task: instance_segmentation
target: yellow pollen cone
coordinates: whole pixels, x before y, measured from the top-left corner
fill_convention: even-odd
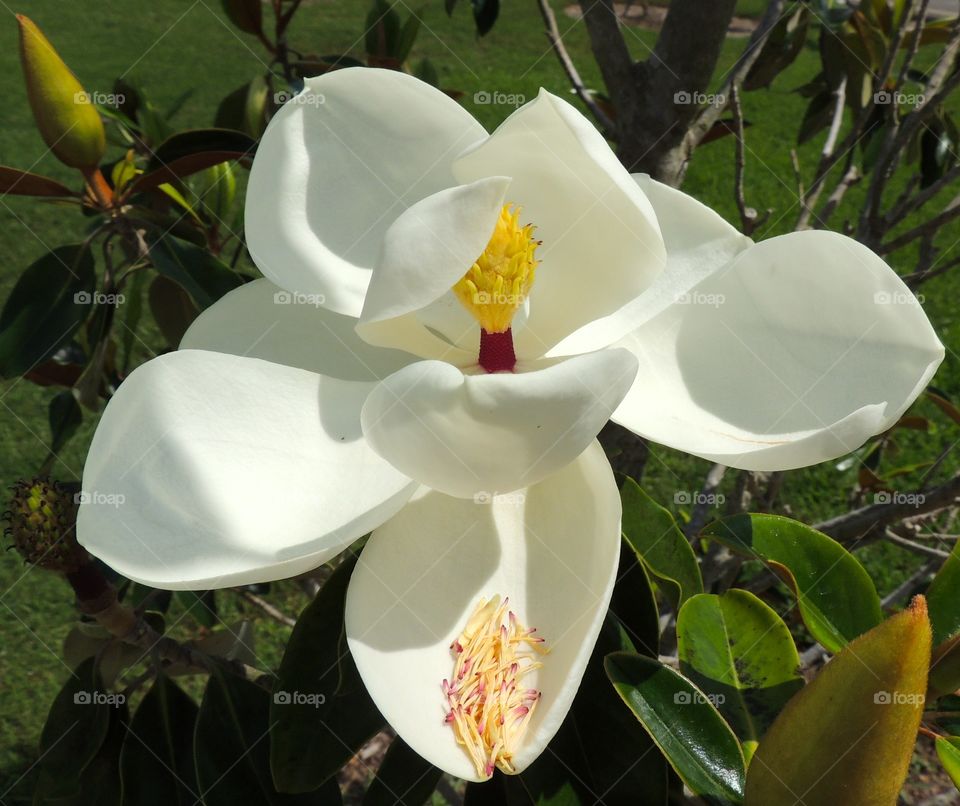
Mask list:
[[[89,172],[98,166],[106,147],[105,131],[98,112],[76,77],[36,25],[28,17],[17,15],[20,33],[20,55],[29,100],[38,129],[47,145],[63,164]]]
[[[533,238],[534,227],[530,225],[520,226],[520,209],[506,203],[503,207],[489,243],[465,275],[452,288],[461,303],[474,315],[483,330],[489,333],[503,333],[509,329],[516,311],[524,302],[534,281],[536,267],[539,261],[535,259],[535,250],[541,243]]]
[[[819,673],[814,680],[791,699],[762,739],[748,767],[744,806],[769,806],[782,803],[802,803],[806,806],[853,804],[860,806],[889,806],[896,802],[907,773],[924,705],[931,649],[931,632],[925,599],[917,595],[908,607],[848,644]]]

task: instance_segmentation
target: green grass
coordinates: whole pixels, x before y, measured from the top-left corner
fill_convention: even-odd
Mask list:
[[[24,10],[41,26],[89,91],[109,92],[117,75],[136,75],[160,107],[167,107],[186,87],[194,90],[176,120],[183,127],[210,125],[220,97],[265,69],[263,51],[252,37],[237,33],[223,21],[219,4],[212,1],[163,0],[131,7],[91,1],[32,0]],[[13,553],[2,553],[0,565],[0,796],[30,763],[47,706],[66,673],[58,649],[75,616],[68,588],[57,577],[24,567]],[[568,88],[552,53],[548,51],[534,2],[510,3],[492,33],[481,41],[475,38],[467,4],[461,3],[450,20],[437,0],[425,4],[424,24],[413,55],[429,57],[439,69],[443,86],[464,91],[464,105],[491,129],[513,108],[473,104],[473,95],[481,90],[534,97],[540,85],[568,97]],[[745,115],[754,125],[748,130],[747,201],[759,210],[773,210],[759,238],[789,231],[798,211],[789,152],[806,102],[790,90],[810,79],[817,69],[815,52],[809,47],[771,89],[744,96]],[[0,200],[0,298],[5,298],[21,269],[51,247],[79,239],[89,221],[64,208],[8,197]],[[4,124],[0,131],[0,161],[75,183],[75,177],[48,154],[33,126],[17,62],[16,25],[12,15],[0,16],[0,93],[4,106]],[[52,393],[22,380],[0,386],[0,484],[34,473],[47,452],[46,406]],[[310,53],[359,52],[367,0],[306,0],[291,32],[291,41]],[[781,497],[795,517],[812,521],[844,509],[857,471],[840,472],[832,463],[787,475]],[[728,220],[737,221],[732,189],[734,144],[729,137],[696,151],[684,189],[719,210]],[[957,319],[958,280],[948,274],[925,287],[926,307],[949,350],[935,383],[953,396],[960,397],[960,329]],[[654,445],[645,485],[671,508],[675,490],[698,489],[708,463]],[[955,430],[923,402],[916,409],[936,419],[936,432],[905,437],[898,462],[933,457],[955,439]],[[589,86],[602,86],[582,25],[558,12],[565,43]],[[888,589],[913,567],[909,559],[883,546],[870,550],[869,563],[881,589]],[[64,479],[78,479],[95,422],[91,417],[63,452],[53,474]],[[267,667],[277,664],[285,629],[264,622],[258,647]],[[305,601],[291,585],[280,585],[277,603],[294,614]],[[648,52],[656,35],[633,29],[628,36],[638,58]],[[154,331],[146,330],[137,348],[140,361],[162,346]],[[724,49],[721,72],[730,66],[744,43],[732,39]],[[819,141],[798,150],[808,174],[815,164]],[[199,628],[188,615],[177,627],[178,635],[195,634]],[[236,600],[222,596],[230,604],[224,616],[228,621],[240,615]],[[27,787],[23,781],[5,802],[19,802]],[[742,3],[743,14],[755,12],[762,2]],[[851,194],[848,210],[855,208],[859,192]]]

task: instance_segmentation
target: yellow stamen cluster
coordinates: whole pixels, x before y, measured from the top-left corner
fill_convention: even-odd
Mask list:
[[[536,628],[525,628],[508,608],[509,599],[497,595],[488,601],[481,600],[460,637],[450,646],[456,660],[451,680],[443,680],[442,687],[450,708],[444,721],[453,727],[458,744],[464,746],[481,777],[491,777],[496,766],[507,774],[517,773],[512,760],[542,694],[538,690],[522,685],[522,678],[543,664],[535,659],[536,653],[546,653],[542,638],[535,636]]]
[[[461,302],[474,316],[484,330],[490,333],[502,333],[509,329],[515,312],[524,302],[534,280],[536,267],[539,261],[535,259],[535,251],[541,242],[533,239],[534,226],[519,224],[520,209],[506,203],[502,209],[491,239],[482,253],[464,276],[453,287],[453,291]]]

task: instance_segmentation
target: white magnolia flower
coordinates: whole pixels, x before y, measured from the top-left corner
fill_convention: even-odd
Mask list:
[[[439,91],[402,73],[350,68],[313,80],[270,123],[253,166],[247,197],[246,232],[252,257],[266,277],[229,293],[193,323],[178,352],[152,360],[131,374],[107,407],[87,459],[78,534],[85,547],[130,578],[163,588],[211,588],[289,577],[314,568],[372,530],[350,584],[345,611],[349,644],[373,701],[410,746],[440,768],[466,779],[484,779],[491,764],[520,771],[542,752],[569,709],[609,604],[619,556],[620,502],[611,469],[594,436],[609,418],[654,441],[742,469],[794,468],[843,455],[894,423],[929,381],[944,353],[916,299],[883,260],[851,239],[823,231],[796,233],[754,244],[693,198],[623,169],[599,134],[570,104],[544,91],[489,135],[463,108]],[[482,655],[501,660],[518,687],[512,697],[500,696],[495,669]],[[113,493],[121,506],[100,506],[94,492]]]

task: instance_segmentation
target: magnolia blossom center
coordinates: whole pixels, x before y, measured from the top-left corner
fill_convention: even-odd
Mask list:
[[[520,225],[520,208],[506,203],[502,208],[492,236],[485,249],[463,277],[453,287],[453,291],[461,302],[476,319],[484,332],[498,334],[508,331],[517,309],[524,303],[533,283],[538,262],[534,253],[541,242],[533,239],[534,225]]]
[[[444,722],[452,726],[457,742],[466,749],[480,776],[489,778],[496,767],[508,774],[516,774],[513,759],[542,693],[524,684],[523,678],[543,664],[536,659],[537,654],[545,654],[544,639],[535,635],[537,628],[525,628],[508,608],[509,599],[496,595],[488,601],[481,599],[460,636],[451,646],[454,657],[454,671],[450,680],[443,679],[442,690],[450,707]]]

